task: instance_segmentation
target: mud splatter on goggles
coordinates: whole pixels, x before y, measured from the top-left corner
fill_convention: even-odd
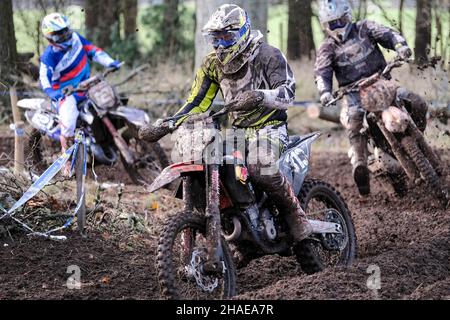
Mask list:
[[[334,30],[338,29],[343,28],[349,23],[348,19],[345,17],[335,20],[329,22],[328,25],[329,29],[333,31]]]
[[[223,47],[224,48],[228,48],[236,44],[242,37],[246,35],[249,30],[249,24],[246,23],[241,29],[235,29],[219,31],[213,31],[204,33],[205,40],[209,43],[215,48]]]

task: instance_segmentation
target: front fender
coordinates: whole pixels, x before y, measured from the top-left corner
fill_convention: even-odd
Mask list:
[[[142,110],[134,108],[122,106],[114,110],[111,110],[110,113],[111,114],[118,117],[124,118],[129,122],[138,127],[141,127],[146,125],[150,123],[150,119],[146,112]]]
[[[161,173],[153,182],[149,188],[150,194],[168,185],[176,180],[186,173],[193,172],[200,172],[204,171],[204,165],[200,164],[196,164],[188,163],[190,164],[182,163],[178,163],[180,164],[175,164],[168,167],[164,169]]]

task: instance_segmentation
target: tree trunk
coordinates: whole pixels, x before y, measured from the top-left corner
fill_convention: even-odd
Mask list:
[[[312,59],[315,51],[315,47],[312,29],[312,18],[313,14],[311,4],[313,0],[289,0],[288,40],[288,57],[293,60],[297,60],[304,58]]]
[[[195,67],[196,69],[200,67],[203,59],[212,49],[204,40],[201,31],[207,22],[214,11],[223,4],[230,2],[226,0],[196,0],[196,21],[195,44]]]
[[[429,51],[431,47],[431,35],[432,13],[432,0],[417,0],[417,7],[416,28],[415,51],[416,63],[421,64],[428,62],[428,57]]]
[[[112,34],[120,36],[119,29],[120,31],[120,2],[116,0],[104,0],[100,1],[90,0],[85,0],[85,10],[87,34],[89,39],[102,48],[109,48],[112,44]]]
[[[248,14],[252,24],[252,29],[261,31],[266,38],[267,36],[267,32],[268,28],[267,24],[268,18],[268,0],[261,1],[245,0],[239,0],[233,2],[238,5],[244,9]]]
[[[164,48],[164,57],[171,57],[179,50],[180,46],[179,34],[180,30],[180,20],[178,7],[179,5],[179,0],[164,0],[164,5],[163,28],[160,29],[163,33],[163,38],[166,44]]]
[[[137,27],[138,7],[138,0],[123,0],[123,4],[124,24],[124,29],[125,37],[128,38],[135,35],[137,31]]]
[[[10,76],[18,73],[17,69],[18,59],[13,17],[12,0],[0,0],[0,33],[1,37],[0,46],[0,117],[3,118],[6,106],[9,105],[9,87],[14,84],[15,80]]]

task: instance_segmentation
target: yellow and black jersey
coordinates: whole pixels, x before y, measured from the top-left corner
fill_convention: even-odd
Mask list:
[[[258,90],[264,93],[265,97],[264,102],[253,110],[233,113],[233,126],[240,128],[261,128],[268,125],[280,124],[287,121],[287,108],[293,101],[295,97],[295,81],[293,73],[286,59],[280,50],[260,41],[256,38],[241,56],[248,60],[235,72],[230,73],[219,61],[214,52],[208,55],[204,60],[202,65],[197,72],[190,96],[185,104],[176,115],[207,112],[211,105],[220,90],[226,104],[230,103],[242,92]]]

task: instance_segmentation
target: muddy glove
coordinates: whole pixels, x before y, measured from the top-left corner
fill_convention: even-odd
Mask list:
[[[260,106],[264,100],[264,93],[259,91],[248,91],[242,93],[238,95],[234,101],[227,105],[227,109],[232,112],[239,111],[246,111],[254,109]]]
[[[398,44],[396,47],[396,51],[401,59],[406,61],[407,60],[412,56],[412,50],[406,45]]]
[[[320,98],[320,101],[322,105],[322,106],[326,107],[334,98],[332,94],[329,92],[324,92]]]
[[[158,141],[162,138],[168,134],[173,132],[175,129],[175,123],[172,121],[162,122],[162,120],[159,120],[153,124],[142,127],[139,131],[139,138],[146,141],[151,142],[153,143]]]

